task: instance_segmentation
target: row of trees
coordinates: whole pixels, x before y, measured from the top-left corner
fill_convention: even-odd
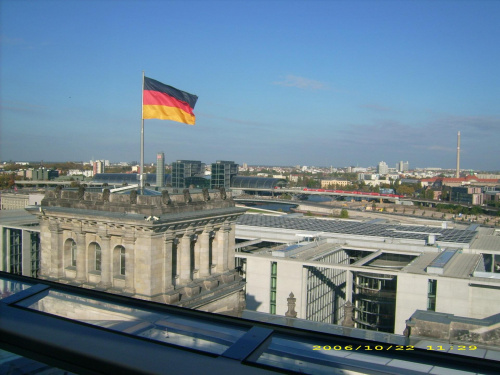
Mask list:
[[[13,173],[3,173],[1,174],[0,175],[0,189],[11,189],[15,185],[15,181],[21,178],[17,176]]]

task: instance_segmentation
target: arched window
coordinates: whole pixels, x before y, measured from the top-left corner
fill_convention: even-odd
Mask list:
[[[72,241],[71,246],[71,266],[76,267],[77,259],[76,261],[77,254],[76,256],[77,246],[75,241]]]
[[[125,265],[126,260],[125,255],[125,248],[122,246],[117,246],[114,248],[113,255],[113,271],[115,276],[124,276],[126,271]]]
[[[101,266],[102,254],[100,245],[96,243],[91,244],[94,246],[95,246],[93,250],[94,250],[95,258],[95,271],[101,271]]]
[[[120,275],[124,276],[126,271],[125,270],[125,264],[126,260],[125,255],[125,248],[121,247],[120,252]]]
[[[65,267],[76,267],[77,261],[77,247],[76,242],[72,239],[70,238],[65,241],[64,249]]]

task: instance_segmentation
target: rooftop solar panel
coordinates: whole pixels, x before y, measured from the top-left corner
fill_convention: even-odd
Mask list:
[[[378,237],[385,237],[407,239],[423,240],[427,239],[428,233],[432,233],[439,234],[439,242],[449,242],[468,243],[476,236],[476,231],[468,231],[453,229],[444,229],[436,227],[432,227],[412,225],[403,225],[368,223],[333,221],[327,221],[319,219],[309,218],[299,218],[277,217],[258,215],[244,215],[238,219],[237,223],[243,225],[278,228],[280,229],[297,230],[333,233],[352,235],[358,235]]]
[[[429,267],[442,268],[450,261],[457,251],[458,250],[454,250],[448,249],[441,253],[433,260],[429,266]]]

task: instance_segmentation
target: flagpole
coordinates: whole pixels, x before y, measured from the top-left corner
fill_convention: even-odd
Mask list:
[[[144,107],[143,103],[144,101],[144,77],[145,75],[143,70],[142,72],[142,76],[141,105],[141,150],[140,171],[140,194],[142,195],[144,192],[144,185],[145,187],[144,180],[144,115],[143,111]]]

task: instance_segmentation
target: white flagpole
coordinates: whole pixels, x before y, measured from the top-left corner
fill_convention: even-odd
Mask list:
[[[144,71],[142,71],[142,86],[141,95],[142,99],[141,102],[141,150],[140,171],[140,194],[144,194],[144,185],[145,187],[144,178],[144,116],[143,112],[144,90]]]

